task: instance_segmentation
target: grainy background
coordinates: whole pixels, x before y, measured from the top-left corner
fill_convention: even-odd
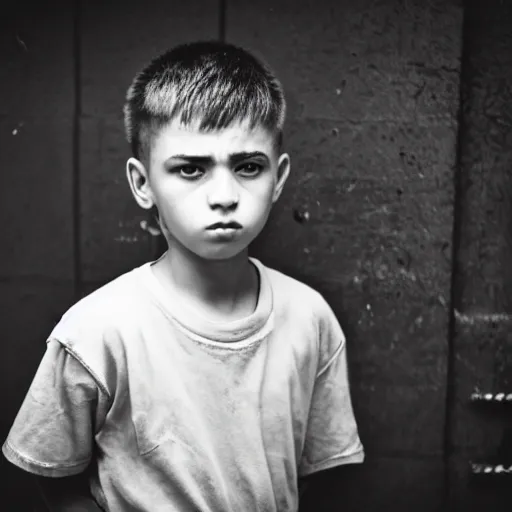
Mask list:
[[[3,442],[44,350],[46,336],[68,306],[103,283],[157,255],[162,244],[139,227],[146,217],[131,198],[123,170],[130,150],[124,140],[121,110],[125,91],[134,74],[156,54],[177,43],[200,39],[222,39],[243,45],[266,59],[282,79],[288,96],[289,112],[285,143],[292,156],[293,174],[265,232],[253,247],[253,256],[318,288],[331,303],[347,334],[354,405],[368,459],[351,496],[328,495],[333,510],[416,512],[510,510],[512,475],[506,486],[480,485],[469,476],[470,460],[512,463],[510,416],[478,410],[467,402],[473,390],[511,392],[512,233],[512,2],[496,0],[314,0],[59,1],[46,0],[33,7],[20,2],[4,10],[0,23],[0,191],[0,312],[2,339],[0,370],[2,389],[0,436]],[[33,511],[37,505],[28,478],[1,458],[1,511]]]

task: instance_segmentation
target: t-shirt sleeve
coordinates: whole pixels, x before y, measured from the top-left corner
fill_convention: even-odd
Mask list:
[[[94,436],[104,417],[107,400],[105,394],[85,367],[56,340],[50,340],[38,369],[2,449],[6,458],[15,465],[29,472],[43,476],[52,477],[68,476],[80,473],[87,468],[92,456]]]
[[[305,476],[326,469],[345,464],[361,463],[364,459],[364,450],[360,440],[351,400],[347,366],[346,347],[345,337],[332,311],[327,307],[327,320],[321,323],[319,336],[321,341],[320,349],[322,353],[320,357],[320,365],[316,377],[311,403],[307,430],[303,453],[299,467],[299,476]]]

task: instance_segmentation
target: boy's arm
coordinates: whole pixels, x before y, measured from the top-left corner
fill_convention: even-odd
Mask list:
[[[50,340],[43,358],[2,449],[4,456],[18,467],[37,476],[36,480],[49,510],[76,512],[95,511],[101,510],[90,505],[87,469],[93,457],[94,434],[103,422],[109,402],[107,395],[100,390],[95,380],[82,364],[57,341]]]
[[[102,509],[96,504],[89,491],[87,479],[84,473],[78,475],[59,478],[54,478],[35,476],[36,484],[43,501],[46,507],[49,512],[102,512]]]
[[[346,358],[345,343],[344,339],[339,342],[333,354],[318,374],[316,380],[310,406],[308,424],[304,448],[299,466],[299,477],[305,477],[326,470],[340,466],[357,464],[364,461],[364,450],[359,437],[357,425],[352,408]]]
[[[364,450],[360,440],[352,406],[347,364],[346,343],[344,334],[333,312],[326,302],[322,301],[322,311],[319,315],[319,363],[309,410],[309,415],[304,448],[299,466],[299,494],[301,498],[301,510],[329,511],[339,509],[341,500],[352,493],[358,485],[359,464],[364,461]],[[312,504],[308,509],[308,503]]]

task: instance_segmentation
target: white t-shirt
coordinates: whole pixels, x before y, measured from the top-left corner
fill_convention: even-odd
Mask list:
[[[121,276],[88,296],[69,309],[49,337],[47,350],[3,448],[4,455],[20,468],[44,476],[67,476],[92,468],[91,491],[101,507],[110,512],[237,512],[241,511],[276,512],[296,511],[298,507],[297,477],[342,464],[363,462],[364,455],[352,409],[347,374],[345,340],[337,319],[321,295],[306,285],[250,259],[260,273],[260,290],[256,309],[249,317],[229,323],[213,323],[200,317],[183,305],[179,297],[163,289],[148,263]]]

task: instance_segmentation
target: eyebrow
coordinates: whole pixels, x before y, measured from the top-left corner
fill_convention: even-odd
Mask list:
[[[181,160],[195,164],[210,165],[214,163],[214,159],[210,156],[194,155],[180,154],[176,154],[167,159],[166,162],[170,162],[176,160]],[[229,161],[231,165],[238,163],[238,162],[253,158],[263,158],[267,161],[269,161],[269,157],[265,153],[258,151],[252,152],[240,152],[229,155]]]

